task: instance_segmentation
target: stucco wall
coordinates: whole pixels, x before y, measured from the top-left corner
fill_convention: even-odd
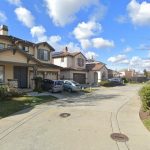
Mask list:
[[[11,64],[6,64],[8,65],[4,65],[4,74],[5,78],[4,76],[5,80],[5,83],[9,82],[8,81],[8,79],[14,79],[13,65]]]
[[[103,80],[107,80],[108,78],[108,71],[106,67],[103,67],[101,70],[97,71],[89,71],[88,74],[88,83],[91,84],[97,84],[97,83],[102,81]],[[103,72],[105,74],[105,78],[101,78],[103,77]]]
[[[71,79],[71,75],[70,71],[61,71],[60,73],[60,77],[61,79],[65,79],[68,80],[66,79],[70,80]]]
[[[12,51],[7,51],[0,54],[0,61],[9,61],[14,62],[27,63],[27,59],[23,54],[16,52],[14,56]]]
[[[79,54],[74,57],[74,62],[75,66],[74,67],[78,69],[85,69],[86,65],[86,61],[85,56],[84,58],[82,54]],[[84,66],[80,67],[79,65],[78,67],[78,58],[80,58],[84,59]]]
[[[67,57],[64,57],[64,62],[61,62],[61,58],[55,58],[53,59],[53,63],[58,66],[65,67],[67,67]]]
[[[0,39],[0,43],[4,43],[5,44],[5,48],[7,48],[7,45],[10,44],[11,46],[12,42],[4,39]]]

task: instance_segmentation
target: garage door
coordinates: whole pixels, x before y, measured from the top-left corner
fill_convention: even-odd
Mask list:
[[[81,84],[85,84],[86,82],[86,74],[80,73],[74,73],[73,76],[73,80]]]

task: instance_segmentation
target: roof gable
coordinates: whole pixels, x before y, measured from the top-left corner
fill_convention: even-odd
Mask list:
[[[87,60],[85,56],[80,52],[68,52],[60,51],[62,52],[57,52],[53,53],[52,57],[55,58],[68,57],[66,56],[74,57],[80,54]]]
[[[55,51],[55,50],[51,45],[46,42],[42,42],[35,44],[38,48],[41,44],[42,45],[47,46],[50,50]]]

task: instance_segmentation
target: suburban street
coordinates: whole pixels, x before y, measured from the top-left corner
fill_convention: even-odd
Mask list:
[[[150,150],[150,146],[149,142],[150,138],[150,133],[144,126],[141,121],[139,117],[139,112],[141,104],[138,95],[138,90],[142,87],[139,85],[128,85],[126,86],[121,86],[110,88],[100,88],[91,94],[75,94],[77,93],[70,94],[58,100],[37,106],[32,109],[28,109],[6,118],[0,120],[0,150]],[[113,133],[122,133],[126,135],[129,140],[125,142],[118,142],[113,140],[110,136]],[[59,115],[62,113],[68,113],[71,115],[65,118],[64,118]]]

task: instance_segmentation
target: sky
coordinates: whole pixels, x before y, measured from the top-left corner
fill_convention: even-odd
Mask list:
[[[93,58],[106,64],[108,68],[116,70],[125,69],[134,69],[138,71],[142,71],[145,69],[150,70],[150,0],[77,0],[1,0],[0,7],[0,24],[4,24],[8,26],[10,35],[34,42],[38,42],[47,41],[57,51],[61,51],[67,46],[70,51],[80,51],[88,58]]]

